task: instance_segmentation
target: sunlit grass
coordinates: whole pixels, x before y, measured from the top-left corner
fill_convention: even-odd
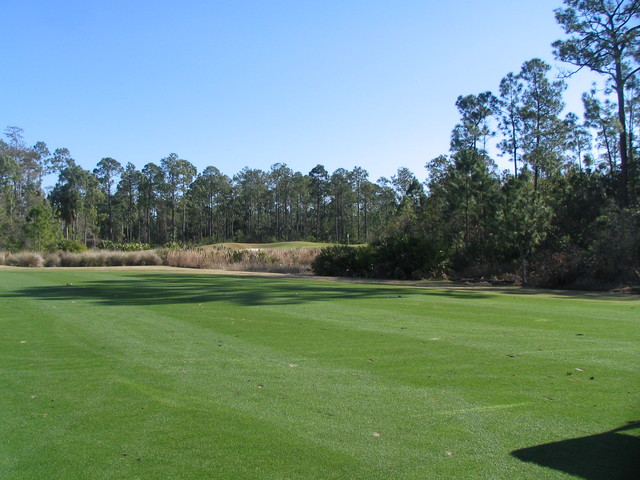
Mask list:
[[[340,282],[194,274],[184,270],[24,269],[1,267],[0,272],[0,372],[2,407],[0,411],[0,479],[213,479],[452,479],[552,479],[583,478],[580,468],[590,468],[592,480],[633,477],[639,428],[610,432],[640,418],[637,389],[640,367],[637,361],[640,301],[633,297],[535,292],[515,289],[452,288],[354,284]]]

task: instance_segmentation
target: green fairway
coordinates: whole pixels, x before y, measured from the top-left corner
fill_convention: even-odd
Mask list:
[[[0,479],[189,479],[569,479],[607,480],[637,478],[640,439],[639,406],[640,364],[640,301],[635,297],[470,288],[373,285],[304,279],[212,275],[167,269],[23,269],[0,267]]]

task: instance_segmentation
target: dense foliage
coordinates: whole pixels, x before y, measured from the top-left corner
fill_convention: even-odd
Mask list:
[[[371,245],[353,250],[337,247],[325,251],[318,261],[318,272],[408,278],[448,272],[465,276],[517,274],[522,281],[552,286],[575,284],[592,277],[601,281],[637,280],[640,275],[640,164],[640,83],[639,0],[600,1],[566,0],[555,16],[569,37],[553,43],[555,57],[578,68],[588,68],[602,75],[604,87],[583,93],[583,118],[572,112],[563,115],[565,80],[551,77],[551,67],[539,58],[524,62],[519,72],[508,73],[498,85],[497,96],[490,92],[460,96],[456,102],[461,119],[452,132],[450,152],[427,162],[425,182],[403,167],[393,177],[371,181],[365,168],[338,169],[331,174],[320,164],[304,175],[278,162],[268,171],[246,168],[229,178],[212,165],[198,173],[194,165],[173,153],[140,169],[105,156],[92,172],[82,168],[64,147],[51,152],[43,141],[28,147],[19,127],[8,127],[0,144],[0,250],[57,250],[62,245],[148,245],[213,243],[233,240],[254,242],[308,240]],[[499,173],[494,160],[495,154],[508,158],[514,168]],[[57,174],[57,182],[44,193],[43,177]]]
[[[390,278],[402,280],[411,279],[421,279],[426,277],[443,275],[447,269],[447,255],[443,249],[425,236],[396,235],[387,237],[369,244],[350,247],[345,245],[335,245],[324,248],[316,258],[312,265],[315,272],[320,275],[329,276],[339,276],[373,278]]]

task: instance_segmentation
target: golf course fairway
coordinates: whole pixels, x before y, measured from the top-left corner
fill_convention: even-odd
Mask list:
[[[640,453],[640,302],[637,296],[437,285],[412,286],[259,276],[221,275],[167,268],[27,269],[0,267],[0,479],[38,479],[262,479],[581,479],[602,480],[638,478]]]

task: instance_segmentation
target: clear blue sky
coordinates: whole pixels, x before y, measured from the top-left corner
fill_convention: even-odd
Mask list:
[[[173,152],[195,164],[199,172],[211,164],[231,176],[246,166],[266,170],[277,161],[305,174],[320,162],[329,170],[362,166],[370,172],[370,180],[393,175],[399,166],[407,166],[423,181],[426,161],[448,151],[450,132],[459,118],[454,104],[458,95],[497,90],[500,79],[532,57],[541,57],[556,67],[549,44],[563,35],[552,14],[562,0],[507,0],[446,2],[423,0],[237,0],[182,1],[1,0],[3,21],[0,37],[2,63],[0,125],[22,127],[29,145],[42,139],[52,149],[65,146],[80,165],[91,170],[104,156],[141,167]],[[573,110],[580,114],[579,94],[588,88],[589,80],[575,79],[567,98]]]

